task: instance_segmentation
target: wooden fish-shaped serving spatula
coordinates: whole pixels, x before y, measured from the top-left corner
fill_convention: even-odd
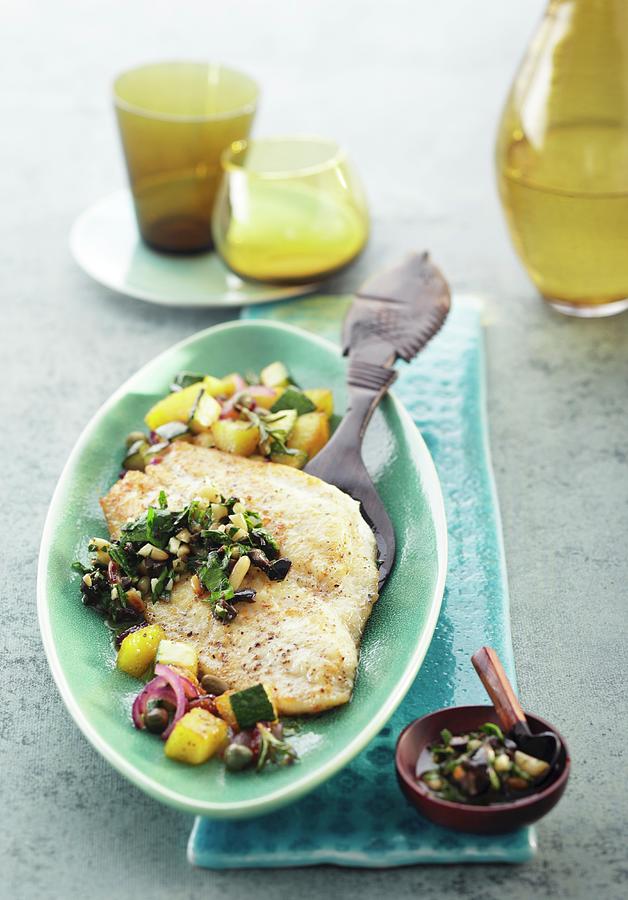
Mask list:
[[[397,359],[412,360],[441,327],[450,309],[450,294],[447,282],[426,253],[411,255],[399,264],[369,279],[358,292],[346,318],[343,329],[343,353],[348,356],[348,406],[346,414],[328,444],[306,467],[306,472],[335,485],[360,502],[363,515],[375,532],[379,558],[379,584],[381,589],[393,566],[395,555],[395,537],[391,521],[377,493],[362,459],[361,448],[366,428],[377,405],[397,376],[393,366]]]

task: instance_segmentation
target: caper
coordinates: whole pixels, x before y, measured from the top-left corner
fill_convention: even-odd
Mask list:
[[[205,674],[201,680],[201,685],[205,693],[217,696],[223,694],[228,689],[228,685],[223,680],[216,676],[209,674]]]
[[[164,730],[168,727],[169,721],[168,713],[165,708],[158,707],[154,707],[145,713],[144,722],[147,730],[155,734],[162,734]]]
[[[127,470],[136,470],[143,471],[145,467],[145,452],[149,446],[144,438],[131,444],[123,462],[123,467]]]
[[[250,748],[241,744],[231,743],[224,752],[224,762],[227,769],[232,772],[239,771],[250,765],[253,759],[253,753]]]

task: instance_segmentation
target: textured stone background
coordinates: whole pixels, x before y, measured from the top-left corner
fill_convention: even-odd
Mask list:
[[[2,133],[0,166],[2,303],[3,561],[0,653],[4,690],[0,708],[1,898],[30,898],[242,897],[409,897],[619,898],[626,870],[625,755],[628,489],[628,318],[590,323],[563,320],[542,307],[510,249],[495,195],[491,160],[495,125],[509,82],[543,4],[461,0],[442,2],[321,0],[317,3],[135,0],[125,3],[5,0],[0,11]],[[35,608],[35,570],[39,536],[54,483],[81,428],[106,397],[143,362],[185,335],[221,319],[214,313],[167,310],[114,295],[83,277],[67,254],[67,232],[74,218],[89,203],[121,184],[123,177],[108,99],[108,83],[116,70],[140,61],[181,56],[225,60],[258,76],[265,90],[257,133],[304,131],[332,134],[349,147],[368,185],[374,220],[372,245],[357,267],[331,286],[336,291],[351,289],[365,272],[411,248],[428,246],[456,289],[481,291],[488,297],[489,402],[494,460],[502,508],[511,588],[514,640],[523,704],[555,721],[570,739],[574,757],[574,778],[562,805],[539,826],[539,857],[523,868],[462,867],[366,872],[325,869],[217,874],[189,869],[184,855],[191,819],[160,806],[121,780],[88,745],[65,713],[47,669],[38,633]]]

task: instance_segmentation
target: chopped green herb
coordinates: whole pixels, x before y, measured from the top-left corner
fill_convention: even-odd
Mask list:
[[[201,400],[205,393],[205,391],[202,386],[197,395],[189,413],[187,421],[187,427],[193,421],[196,414],[198,410]]]
[[[504,741],[504,736],[502,730],[498,725],[491,722],[486,722],[479,730],[483,733],[497,737],[500,741]]]
[[[298,416],[317,410],[315,404],[300,390],[291,385],[280,396],[271,407],[272,413],[288,409],[292,409],[296,411]]]
[[[440,735],[444,745],[448,747],[450,743],[453,736],[451,732],[446,728],[440,731]]]
[[[205,378],[204,374],[197,373],[186,371],[181,371],[175,375],[171,384],[170,385],[170,392],[177,392],[194,384],[201,381]]]
[[[260,749],[256,767],[259,772],[269,761],[281,766],[289,765],[294,762],[298,757],[296,752],[292,746],[284,740],[275,736],[270,728],[260,722],[256,726],[261,738]]]
[[[260,527],[263,519],[255,510],[244,509],[243,514],[249,530],[244,534],[234,524],[225,530],[218,529],[212,519],[212,506],[200,500],[193,501],[184,509],[177,511],[169,510],[166,492],[160,491],[157,506],[151,506],[136,520],[125,525],[118,541],[92,540],[88,549],[94,554],[91,568],[78,562],[71,567],[82,576],[81,589],[84,602],[105,614],[113,623],[141,619],[145,603],[168,599],[176,580],[185,572],[197,575],[206,593],[202,599],[208,603],[215,618],[224,623],[230,622],[237,614],[237,603],[254,601],[255,591],[244,589],[235,593],[229,579],[230,572],[238,559],[245,555],[272,580],[284,579],[290,567],[290,561],[279,557],[278,544],[270,532]],[[189,531],[188,554],[183,559],[179,555],[180,541],[170,544],[180,531]],[[229,514],[240,501],[235,497],[219,496],[217,505],[224,506]],[[129,589],[136,591],[131,602],[128,596]],[[160,555],[153,554],[151,547],[161,551]],[[143,547],[150,545],[148,555]],[[116,564],[108,565],[107,559]]]
[[[154,583],[151,583],[151,598],[153,603],[156,603],[166,592],[165,588],[167,583],[172,576],[171,571],[166,567],[164,567]]]

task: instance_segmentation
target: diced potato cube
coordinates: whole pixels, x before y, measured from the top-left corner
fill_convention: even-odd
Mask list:
[[[289,381],[289,374],[284,364],[279,361],[275,361],[264,368],[259,376],[262,384],[271,388],[284,387],[288,385]]]
[[[159,644],[156,656],[156,662],[169,666],[173,666],[187,671],[196,676],[198,669],[198,654],[196,649],[192,644],[181,641],[174,641],[167,639],[162,639]]]
[[[156,403],[145,416],[146,425],[152,430],[170,422],[178,421],[187,422],[197,401],[200,391],[204,390],[203,385],[197,383],[181,390],[169,394]],[[212,414],[217,418],[220,414],[220,405],[208,394],[204,391],[203,398],[203,405],[198,424],[201,425],[202,420],[211,419]],[[198,430],[208,426],[201,426]]]
[[[267,395],[254,393],[254,398],[256,405],[265,409],[270,409],[272,405],[276,402],[283,392],[283,388],[273,388],[271,393]]]
[[[326,444],[330,437],[329,421],[325,413],[317,411],[315,412],[307,413],[297,418],[287,444],[288,447],[304,451],[310,460]]]
[[[241,376],[237,373],[232,373],[221,379],[222,387],[221,393],[229,397],[231,397],[235,392],[241,388],[242,384]]]
[[[224,380],[208,374],[203,380],[203,386],[208,394],[213,397],[228,395],[228,387]]]
[[[212,427],[212,433],[216,445],[220,450],[242,456],[250,456],[257,448],[260,437],[259,429],[251,423],[239,420],[224,419],[216,421]]]
[[[228,734],[228,728],[226,723],[203,708],[195,708],[186,714],[178,721],[166,742],[164,750],[166,755],[171,759],[194,765],[198,765],[204,763],[222,749],[227,742]]]
[[[155,660],[159,645],[165,637],[165,633],[161,625],[150,625],[132,632],[124,638],[119,649],[117,659],[117,665],[119,669],[135,677],[141,677],[144,673]]]
[[[329,418],[333,415],[333,395],[331,390],[327,389],[310,389],[303,392],[315,405],[318,411],[322,412]]]
[[[206,448],[211,448],[215,446],[215,442],[211,431],[205,431],[194,435],[191,441],[194,445]]]

